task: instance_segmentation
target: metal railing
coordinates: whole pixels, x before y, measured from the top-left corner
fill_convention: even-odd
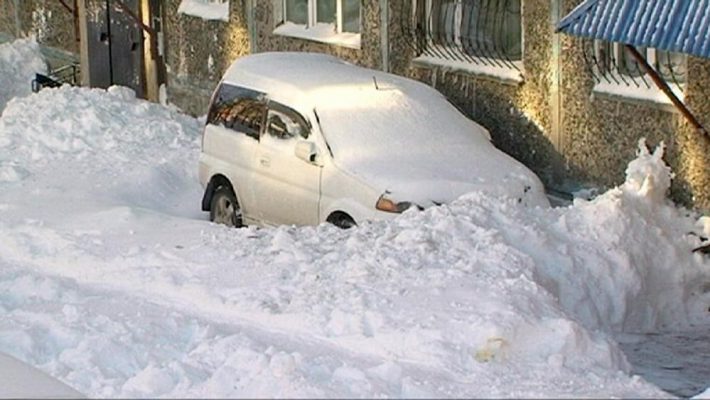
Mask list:
[[[43,88],[50,87],[59,87],[64,84],[77,85],[80,74],[80,66],[76,63],[71,63],[50,71],[47,75],[37,73],[31,83],[33,92],[37,92]]]

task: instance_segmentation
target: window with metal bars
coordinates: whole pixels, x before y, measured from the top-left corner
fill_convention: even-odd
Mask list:
[[[584,59],[596,82],[624,86],[650,89],[655,87],[653,82],[642,67],[626,49],[623,44],[595,40],[583,39]],[[669,85],[681,89],[686,82],[687,72],[687,56],[681,53],[677,53],[660,50],[654,48],[636,47],[639,52]]]
[[[454,61],[462,61],[518,69],[518,62],[522,60],[523,47],[522,34],[521,0],[413,0],[412,6],[411,21],[404,21],[405,34],[412,40],[408,41],[416,47],[417,54]]]

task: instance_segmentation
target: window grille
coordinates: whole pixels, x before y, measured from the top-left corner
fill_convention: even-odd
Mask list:
[[[401,23],[404,35],[417,54],[447,60],[508,68],[519,70],[518,62],[522,60],[522,42],[521,0],[413,0],[411,13],[402,13],[405,20]]]
[[[623,44],[607,42],[589,39],[580,39],[585,62],[596,83],[605,83],[640,88],[654,88],[654,84],[641,65],[628,52]],[[638,47],[636,49],[644,56],[648,62],[668,84],[683,87],[686,81],[687,69],[687,57],[683,54],[664,51],[652,48]]]

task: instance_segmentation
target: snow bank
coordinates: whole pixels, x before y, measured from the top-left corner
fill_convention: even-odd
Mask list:
[[[699,244],[697,217],[686,211],[675,207],[664,197],[670,185],[671,172],[662,159],[663,147],[651,154],[641,141],[637,159],[628,164],[626,183],[590,201],[577,199],[573,206],[564,209],[529,212],[518,210],[512,213],[492,213],[478,222],[485,226],[500,226],[508,244],[532,257],[536,265],[534,271],[538,281],[559,300],[564,309],[591,329],[637,332],[661,329],[677,329],[692,324],[710,323],[710,315],[707,311],[710,304],[710,272],[708,259],[689,251]]]
[[[36,73],[47,74],[47,66],[42,55],[41,55],[39,46],[33,37],[30,39],[19,39],[10,43],[0,44],[0,114],[7,102],[14,97],[25,96],[31,93],[31,82],[34,78]],[[4,173],[0,169],[0,178]]]
[[[193,204],[182,203],[180,190],[187,184],[194,190],[194,183],[185,181],[183,176],[195,176],[193,165],[182,161],[194,158],[199,126],[196,120],[180,115],[161,106],[143,101],[136,101],[134,93],[129,88],[113,87],[108,90],[64,87],[56,90],[43,90],[29,97],[16,99],[8,105],[0,120],[0,182],[22,182],[37,179],[32,176],[38,173],[47,179],[47,165],[60,164],[59,170],[53,170],[60,176],[51,184],[63,186],[71,182],[90,190],[86,197],[111,197],[122,205],[125,201],[148,208],[158,208],[164,212],[170,205],[189,210]],[[166,199],[167,193],[155,193],[154,189],[175,190],[178,195]]]
[[[51,89],[11,102],[0,119],[0,159],[8,172],[0,183],[0,323],[0,350],[39,367],[91,397],[640,397],[659,397],[665,394],[638,377],[629,376],[630,366],[612,337],[615,331],[678,329],[691,324],[708,324],[710,261],[690,251],[700,240],[688,232],[701,232],[697,217],[674,207],[664,197],[670,177],[660,149],[651,154],[641,145],[638,159],[630,164],[626,183],[594,199],[559,209],[531,208],[474,193],[445,206],[407,212],[394,221],[366,223],[346,232],[330,226],[230,229],[208,223],[199,209],[202,192],[196,178],[200,124],[163,107],[134,99],[126,89],[94,90],[67,88]]]

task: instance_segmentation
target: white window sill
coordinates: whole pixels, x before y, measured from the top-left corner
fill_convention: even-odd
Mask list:
[[[511,66],[501,65],[496,65],[503,62],[491,59],[481,59],[477,64],[471,61],[449,60],[427,55],[423,55],[414,59],[413,63],[420,66],[429,67],[441,67],[452,70],[459,71],[479,76],[482,76],[506,83],[517,85],[524,81],[522,72],[523,68],[522,62],[514,62],[516,69]]]
[[[291,22],[285,22],[274,29],[273,34],[275,35],[298,38],[355,49],[360,49],[361,41],[361,35],[358,33],[337,33],[333,24],[320,23],[310,27],[303,25],[295,24]]]
[[[616,77],[619,83],[613,81],[609,82],[603,80],[595,85],[593,89],[594,93],[612,97],[634,101],[649,102],[664,106],[672,106],[672,102],[665,93],[656,87],[655,84],[649,76],[644,76],[645,80],[652,86],[648,88],[640,77],[634,78],[640,86],[636,86],[629,77],[625,77],[626,83],[620,77]],[[682,88],[675,84],[668,84],[674,94],[682,101],[684,100],[684,93]]]
[[[229,21],[229,0],[223,3],[195,0],[182,0],[178,8],[178,13],[189,15],[201,18],[205,20],[219,20],[227,22]]]

